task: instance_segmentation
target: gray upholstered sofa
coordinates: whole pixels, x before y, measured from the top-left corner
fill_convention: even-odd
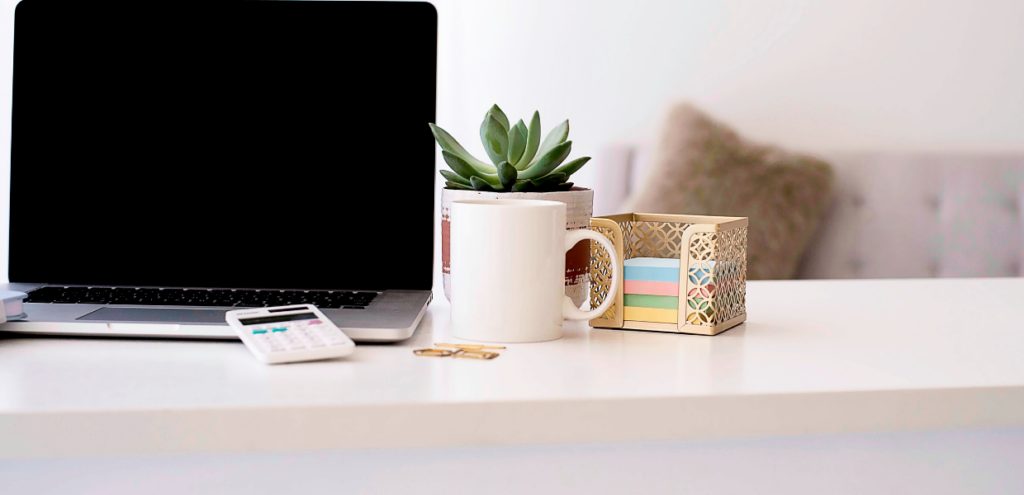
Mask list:
[[[836,195],[825,220],[804,258],[799,278],[887,278],[1024,276],[1024,155],[973,154],[845,153],[821,155],[835,166],[837,181]],[[595,215],[619,213],[619,207],[639,181],[651,160],[651,147],[642,144],[607,147],[596,159]]]

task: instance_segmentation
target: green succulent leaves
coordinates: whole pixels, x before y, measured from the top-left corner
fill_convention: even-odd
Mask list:
[[[468,178],[471,184],[473,184],[472,178],[477,178],[491,185],[500,185],[497,175],[485,174],[478,172],[472,167],[461,157],[443,149],[442,154],[445,161],[455,173],[464,178]]]
[[[502,110],[495,104],[488,111],[485,115],[484,120],[486,122],[488,116],[493,116],[501,124],[504,129],[509,129],[510,125],[509,120]]]
[[[471,185],[470,181],[455,173],[451,171],[447,170],[440,170],[441,175],[449,182],[453,182],[461,184],[465,186],[469,186]]]
[[[507,126],[503,126],[493,114],[488,114],[482,123],[480,129],[480,138],[484,145],[485,150],[491,160],[496,165],[507,158],[509,144]]]
[[[510,190],[516,182],[518,172],[508,161],[504,161],[497,165],[498,177],[500,182],[504,190]]]
[[[564,161],[568,156],[571,150],[572,141],[567,141],[556,146],[542,156],[533,164],[520,174],[520,178],[527,179],[540,178],[550,173]]]
[[[442,149],[450,152],[459,156],[474,168],[481,172],[488,173],[493,173],[496,171],[493,165],[487,163],[475,158],[470,154],[449,134],[441,128],[433,124],[429,124],[432,132],[436,140]]]
[[[525,170],[530,164],[536,155],[540,142],[541,128],[539,112],[534,112],[527,134],[527,143],[524,152],[517,165],[517,170]]]
[[[492,187],[486,182],[482,180],[477,177],[471,177],[472,186],[475,190],[482,191],[494,191],[494,188]]]
[[[566,174],[567,177],[571,175],[583,167],[591,158],[589,157],[581,157],[559,167],[552,172],[552,175],[560,173]]]
[[[521,119],[513,128],[509,130],[508,137],[509,145],[508,156],[508,160],[511,165],[515,165],[522,156],[526,146],[527,135],[520,127],[521,124],[524,129],[525,125]]]
[[[548,135],[541,144],[537,152],[537,156],[543,157],[543,155],[547,153],[556,146],[566,141],[568,136],[569,128],[568,119],[554,128]]]
[[[549,187],[556,186],[559,184],[564,183],[568,176],[566,174],[560,173],[557,174],[554,173],[532,181],[540,187]]]
[[[486,113],[480,127],[480,137],[488,157],[493,164],[482,161],[469,154],[450,134],[434,124],[430,124],[431,131],[442,150],[442,156],[452,171],[441,170],[446,186],[451,189],[508,192],[544,192],[570,189],[574,184],[568,181],[569,177],[589,161],[589,157],[578,158],[562,165],[570,153],[572,142],[568,140],[569,125],[567,120],[557,126],[541,141],[541,126],[539,112],[533,114],[529,126],[521,119],[511,126],[509,119],[498,106],[494,105]]]

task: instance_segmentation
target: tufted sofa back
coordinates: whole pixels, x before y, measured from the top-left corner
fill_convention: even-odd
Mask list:
[[[1024,276],[1024,155],[866,153],[854,154],[823,154],[835,168],[837,181],[835,198],[804,259],[798,278],[888,278]],[[597,163],[595,214],[612,214],[638,184],[652,155],[648,146],[614,146],[601,151]]]

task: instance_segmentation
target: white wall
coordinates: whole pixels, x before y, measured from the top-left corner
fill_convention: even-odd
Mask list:
[[[652,140],[667,105],[678,98],[694,101],[751,137],[809,151],[870,149],[1024,151],[1024,1],[859,0],[855,1],[763,0],[700,1],[632,0],[437,0],[439,28],[438,122],[472,150],[483,154],[477,138],[479,121],[490,104],[499,103],[512,118],[524,117],[539,109],[546,128],[565,118],[571,119],[574,156],[595,155],[601,146],[615,141]],[[10,102],[13,0],[2,0],[0,23],[0,101]],[[8,175],[10,104],[0,104],[0,191],[7,191]],[[0,274],[6,275],[6,210],[0,213]],[[573,178],[584,186],[591,184],[593,172],[586,168]]]
[[[631,1],[492,0],[460,2],[446,17],[456,48],[450,69],[461,100],[442,115],[456,136],[472,136],[487,105],[497,102],[511,115],[525,115],[537,107],[548,122],[569,117],[576,151],[593,155],[601,145],[618,140],[651,139],[667,105],[677,99],[691,99],[753,138],[810,150],[897,148],[902,149],[1024,149],[1024,1],[941,1],[889,0],[877,1],[737,0],[720,2],[635,0]]]

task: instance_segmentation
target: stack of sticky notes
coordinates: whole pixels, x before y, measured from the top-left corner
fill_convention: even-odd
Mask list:
[[[624,260],[624,283],[623,287],[624,303],[624,320],[641,321],[661,323],[678,323],[680,259],[650,258],[641,257]]]

